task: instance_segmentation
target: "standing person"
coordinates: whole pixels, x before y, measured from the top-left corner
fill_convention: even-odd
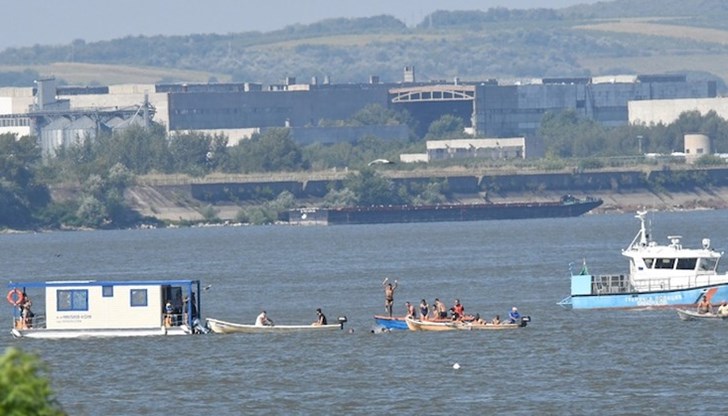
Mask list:
[[[320,326],[327,325],[327,321],[326,317],[322,312],[321,308],[317,308],[316,310],[317,316],[317,320],[312,325],[316,326]]]
[[[439,300],[439,298],[436,298],[434,302],[434,307],[436,314],[436,318],[441,319],[446,319],[447,317],[447,309],[444,303]]]
[[[398,286],[397,280],[394,281],[394,285],[391,283],[387,283],[389,278],[385,278],[383,284],[385,288],[385,310],[391,318],[393,313],[392,311],[394,299],[394,295],[395,291]]]
[[[32,318],[34,317],[34,313],[31,310],[32,303],[28,295],[23,291],[21,299],[18,305],[20,309],[20,313],[22,321],[22,328],[27,329],[32,327]]]
[[[521,317],[520,313],[518,311],[517,307],[514,306],[509,314],[509,322],[512,323],[516,323]]]
[[[419,304],[420,314],[420,319],[424,321],[428,319],[429,313],[429,306],[424,298],[423,300],[422,298],[420,305]]]
[[[257,317],[255,322],[255,326],[273,326],[273,324],[272,320],[268,317],[266,312],[264,309]]]
[[[165,305],[165,316],[164,321],[165,327],[171,327],[173,324],[173,320],[174,308],[170,300],[167,300],[167,301]]]
[[[406,312],[406,318],[415,319],[416,319],[416,314],[414,305],[413,305],[409,302],[405,302]]]

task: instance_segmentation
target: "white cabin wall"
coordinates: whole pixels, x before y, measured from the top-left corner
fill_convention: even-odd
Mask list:
[[[114,297],[102,297],[102,286],[82,286],[50,287],[46,288],[46,312],[48,329],[102,329],[147,328],[162,327],[161,286],[114,286]],[[57,291],[70,289],[81,290],[88,290],[88,311],[57,311]],[[130,307],[130,294],[132,289],[147,289],[147,307]]]

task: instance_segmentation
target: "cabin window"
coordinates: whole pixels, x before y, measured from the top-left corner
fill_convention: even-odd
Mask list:
[[[654,268],[657,269],[673,269],[674,267],[675,259],[669,258],[664,258],[660,259],[657,259]]]
[[[113,286],[102,286],[102,296],[105,297],[113,297]]]
[[[700,271],[713,271],[716,269],[717,265],[717,259],[707,258],[701,258],[699,261],[699,267],[698,265]]]
[[[654,262],[654,258],[645,258],[644,261],[645,265],[647,269],[651,269],[652,267]]]
[[[88,290],[75,289],[71,290],[57,290],[57,311],[88,311]]]
[[[135,307],[141,307],[148,306],[147,295],[147,289],[131,289],[130,294],[130,306]]]
[[[680,270],[695,270],[695,269],[697,262],[697,258],[681,258],[677,260],[677,269]]]

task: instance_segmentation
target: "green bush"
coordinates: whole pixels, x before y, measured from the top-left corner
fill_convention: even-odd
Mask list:
[[[38,356],[32,354],[24,353],[19,349],[11,347],[7,349],[4,355],[0,357],[0,414],[10,416],[41,415],[66,415],[55,398],[47,374],[47,369]]]

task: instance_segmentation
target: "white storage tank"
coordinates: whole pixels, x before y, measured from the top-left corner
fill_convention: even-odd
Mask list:
[[[688,162],[692,162],[696,159],[711,153],[710,137],[704,134],[684,134],[684,153]]]

